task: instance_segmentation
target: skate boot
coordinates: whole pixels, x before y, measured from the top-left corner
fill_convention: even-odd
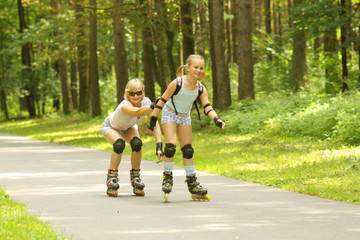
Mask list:
[[[118,180],[118,171],[111,170],[109,169],[108,171],[106,184],[108,188],[107,191],[107,195],[113,197],[117,197],[118,195],[118,190],[120,186],[119,187]]]
[[[191,198],[194,200],[201,200],[206,201],[204,200],[210,201],[210,197],[207,193],[207,189],[203,188],[200,184],[200,183],[196,181],[197,179],[196,174],[194,174],[190,176],[187,176],[185,182],[187,182],[188,189],[191,194]]]
[[[172,172],[168,173],[169,172],[164,172],[163,174],[162,191],[163,191],[165,195],[164,196],[166,202],[168,199],[169,194],[172,190],[173,184],[173,176]]]
[[[130,170],[130,178],[131,184],[133,188],[133,193],[138,196],[144,196],[145,194],[144,190],[145,184],[141,181],[140,176],[140,170]]]

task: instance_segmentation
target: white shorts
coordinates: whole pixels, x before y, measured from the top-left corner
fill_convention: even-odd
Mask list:
[[[161,120],[162,124],[166,123],[167,122],[174,122],[178,125],[191,125],[191,119],[190,112],[186,114],[181,114],[175,115],[177,114],[165,105],[164,107],[163,107]]]
[[[119,133],[120,135],[124,135],[125,134],[127,130],[119,130],[112,128],[109,121],[108,122],[108,118],[105,118],[105,119],[101,127],[101,132],[104,137],[105,137],[106,134],[112,129],[113,129]],[[138,127],[135,123],[134,127],[137,129],[138,129]]]

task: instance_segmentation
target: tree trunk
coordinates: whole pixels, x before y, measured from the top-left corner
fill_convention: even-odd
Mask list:
[[[163,11],[167,9],[162,7],[164,6],[161,4],[162,0],[155,0],[155,10],[156,14],[154,18],[156,29],[155,38],[155,42],[157,50],[156,53],[159,67],[160,65],[159,72],[158,84],[160,85],[162,94],[166,89],[168,84],[167,78],[168,80],[167,65],[167,57],[165,52],[166,50],[166,40],[164,36],[165,34],[164,30],[165,28],[164,24],[166,21],[166,12]]]
[[[195,39],[196,53],[202,56],[205,56],[205,50],[206,40],[208,36],[207,31],[208,27],[207,25],[206,14],[207,10],[206,3],[204,2],[200,2],[196,4],[196,9],[195,30]]]
[[[223,1],[215,1],[209,0],[209,7],[210,29],[210,50],[212,62],[213,89],[213,106],[218,109],[222,110],[226,110],[231,104],[230,84],[228,68],[227,62],[225,54],[225,35],[224,30]]]
[[[325,69],[325,92],[329,94],[336,95],[336,94],[341,88],[341,80],[338,75],[336,66],[339,65],[338,56],[338,43],[336,33],[336,27],[335,27],[324,32],[323,42],[324,40]]]
[[[24,86],[25,85],[24,89],[26,93],[25,97],[28,113],[29,111],[29,117],[32,118],[36,117],[35,103],[34,92],[35,86],[33,86],[32,75],[31,65],[32,57],[32,44],[28,42],[22,45],[22,51],[21,56],[23,68],[22,73],[22,77],[25,82]],[[21,0],[18,0],[18,10],[20,30],[20,34],[22,34],[24,30],[28,27],[27,26],[25,19],[25,13],[23,5]]]
[[[348,76],[347,61],[347,45],[346,47],[347,41],[346,37],[347,35],[347,29],[345,24],[342,24],[341,27],[341,46],[342,66],[342,92],[344,92],[349,89],[348,88],[347,80]],[[345,17],[346,13],[346,0],[341,0],[341,10],[340,15],[341,17]]]
[[[265,12],[265,30],[268,36],[266,37],[270,37],[272,32],[271,25],[271,0],[265,0],[264,4]],[[268,52],[268,58],[271,62],[273,59],[271,52]]]
[[[139,54],[138,33],[138,29],[135,25],[134,30],[134,44],[135,58],[134,60],[135,64],[134,62],[135,68],[135,77],[138,78],[139,78]]]
[[[154,81],[153,62],[153,57],[152,59],[153,51],[151,33],[150,28],[145,23],[143,24],[142,33],[143,50],[142,57],[144,77],[145,92],[147,97],[153,100],[155,99],[155,90],[154,86],[155,80]],[[147,3],[143,0],[140,0],[140,4],[141,3],[144,10],[143,17],[144,21],[147,21],[148,17],[147,12],[148,7]]]
[[[234,17],[232,21],[235,24],[232,24],[232,38],[233,36],[232,42],[233,40],[232,45],[233,57],[233,61],[236,62],[238,61],[237,56],[238,41],[237,37],[238,35],[237,30],[238,32],[238,25],[237,27],[235,23],[238,22],[238,0],[231,0],[232,9],[232,13]]]
[[[232,40],[232,25],[233,23],[231,19],[227,19],[225,25],[226,23],[226,28],[227,46],[227,56],[228,62],[233,62],[234,57],[233,59]],[[227,0],[226,10],[226,13],[230,15],[232,12],[231,0]]]
[[[72,60],[71,63],[70,68],[71,66],[71,94],[72,98],[73,106],[74,109],[78,109],[78,93],[77,84],[78,86],[77,79],[77,69],[76,62]]]
[[[195,52],[195,46],[193,32],[193,23],[191,7],[191,0],[182,0],[184,1],[180,1],[181,13],[181,28],[183,36],[183,42],[182,40],[183,46],[183,61],[185,62],[189,55],[194,54]]]
[[[239,0],[239,11],[238,22],[235,23],[239,28],[237,37],[238,41],[238,48],[237,55],[239,69],[238,70],[239,81],[238,90],[238,99],[240,100],[248,98],[254,99],[255,97],[254,87],[253,70],[252,41],[252,18],[251,16],[252,8],[251,0]]]
[[[59,57],[57,61],[57,65],[58,75],[60,78],[62,93],[63,107],[63,111],[65,115],[68,115],[72,113],[73,109],[73,105],[72,101],[71,90],[68,78],[67,66],[63,56],[64,55],[62,47],[63,43],[61,39],[59,41]],[[60,7],[60,0],[51,0],[51,4],[53,8],[56,15],[60,14],[59,13]],[[58,31],[55,31],[55,36],[58,36],[63,33]]]
[[[101,116],[101,106],[99,86],[98,77],[98,70],[97,47],[97,17],[96,13],[97,7],[96,0],[90,0],[90,23],[89,46],[89,78],[91,93],[91,101],[92,113],[92,117]]]
[[[299,29],[297,28],[297,24],[295,24],[294,27],[296,31],[293,36],[293,46],[292,65],[290,77],[290,84],[292,87],[294,92],[298,91],[300,87],[304,85],[304,78],[307,73],[306,57],[307,53],[306,44],[306,34],[304,29]],[[294,0],[294,8],[298,6],[298,5],[302,3],[302,0]]]
[[[89,105],[90,93],[88,73],[87,68],[88,70],[88,39],[85,33],[84,29],[86,24],[85,23],[83,3],[83,0],[75,0],[75,11],[76,21],[77,37],[76,41],[77,49],[77,61],[79,76],[79,106],[78,111],[80,112],[87,113],[89,110]]]
[[[1,61],[1,65],[0,82],[0,99],[1,111],[4,111],[5,117],[7,121],[9,118],[7,103],[6,98],[6,94],[4,90],[3,82],[5,78],[6,74],[6,71],[4,59],[2,57]],[[2,45],[1,47],[3,47]]]
[[[124,93],[126,85],[129,79],[128,74],[128,69],[127,56],[125,36],[125,17],[122,11],[122,7],[124,4],[124,0],[116,0],[113,5],[114,9],[113,14],[113,42],[115,50],[115,68],[117,83],[117,100],[119,104],[124,98]]]

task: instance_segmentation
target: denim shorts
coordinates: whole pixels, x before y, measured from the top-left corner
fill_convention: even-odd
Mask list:
[[[106,117],[101,127],[101,132],[104,137],[105,137],[106,134],[112,129],[114,129],[111,126],[109,121],[107,117]],[[118,131],[120,135],[124,135],[125,134],[127,130],[115,130]]]
[[[175,115],[177,114],[166,105],[163,107],[161,120],[162,124],[166,123],[167,122],[174,122],[178,125],[191,125],[191,121],[190,112],[186,114],[181,114]]]

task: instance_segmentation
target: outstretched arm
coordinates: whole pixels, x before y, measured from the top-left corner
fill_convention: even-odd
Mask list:
[[[150,106],[136,107],[135,107],[130,104],[125,104],[127,105],[122,106],[121,110],[126,114],[132,116],[137,116],[135,117],[143,116],[147,115],[152,112],[152,110]]]
[[[215,125],[219,127],[223,130],[225,129],[225,121],[219,117],[211,105],[208,98],[208,94],[206,89],[204,85],[203,89],[203,93],[200,96],[200,100],[204,109],[204,111],[205,115],[206,115],[215,122]]]

